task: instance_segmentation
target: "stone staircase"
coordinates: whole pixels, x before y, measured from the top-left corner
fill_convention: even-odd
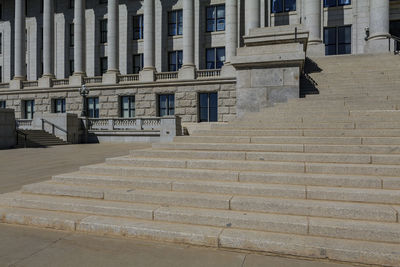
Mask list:
[[[176,137],[175,142],[154,144],[152,149],[133,151],[127,156],[107,159],[105,163],[81,167],[78,172],[54,176],[51,181],[24,186],[21,191],[0,195],[0,220],[4,222],[100,234],[108,234],[213,247],[258,251],[278,254],[374,265],[400,266],[400,75],[400,58],[388,55],[374,56],[332,56],[314,60],[320,70],[308,74],[318,85],[319,95],[311,95],[266,109],[259,113],[248,115],[229,124],[213,126],[211,130],[195,132],[192,136]]]
[[[25,139],[23,135],[19,134],[17,135],[18,137],[18,143],[17,147],[45,147],[59,145],[64,145],[68,144],[68,143],[57,137],[45,131],[41,130],[18,130],[21,132],[27,135],[27,139],[25,144]]]

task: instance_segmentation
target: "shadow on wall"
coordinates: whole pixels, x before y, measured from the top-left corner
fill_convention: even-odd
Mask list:
[[[322,70],[314,61],[309,58],[306,58],[304,69],[302,75],[301,73],[300,82],[300,97],[303,98],[307,95],[315,94],[319,94],[318,85],[312,78],[309,74],[312,73],[317,73],[322,71]]]

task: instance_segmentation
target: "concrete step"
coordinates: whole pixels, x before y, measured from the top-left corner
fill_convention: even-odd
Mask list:
[[[195,150],[228,151],[246,151],[253,152],[251,151],[268,152],[296,152],[319,153],[354,153],[361,154],[365,153],[372,154],[400,154],[400,147],[397,145],[336,145],[314,144],[243,144],[221,143],[155,143],[152,148],[159,149],[184,150]]]

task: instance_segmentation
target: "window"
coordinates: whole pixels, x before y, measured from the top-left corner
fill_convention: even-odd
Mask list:
[[[160,117],[164,116],[173,115],[175,114],[175,101],[174,94],[165,94],[163,95],[159,95],[158,97],[159,111],[159,115]]]
[[[273,13],[280,13],[285,12],[296,11],[296,0],[271,0],[272,12]]]
[[[3,13],[2,4],[0,4],[0,20],[3,19]]]
[[[138,74],[143,68],[143,54],[136,54],[138,55],[133,55],[133,72],[134,74]]]
[[[324,28],[324,33],[325,53],[327,55],[352,54],[351,53],[351,26],[343,26],[339,27],[330,27]]]
[[[324,7],[331,7],[340,6],[349,5],[351,4],[351,0],[324,0]]]
[[[143,24],[143,15],[133,16],[133,39],[136,40],[143,39],[143,29],[144,31]]]
[[[88,98],[87,99],[87,113],[89,118],[99,118],[99,98],[97,97],[90,97]]]
[[[107,19],[102,19],[104,20],[100,20],[100,43],[107,43]]]
[[[56,99],[52,100],[55,102],[53,102],[54,108],[54,113],[65,113],[66,111],[66,101],[63,97],[62,99]]]
[[[174,52],[169,52],[168,63],[169,64],[168,71],[177,71],[182,67],[183,61],[183,51],[172,51]]]
[[[99,4],[107,4],[108,2],[108,0],[99,0]]]
[[[74,7],[74,1],[76,0],[69,0],[69,6],[68,4],[69,9],[73,9]]]
[[[44,11],[44,0],[40,0],[40,13],[43,13]]]
[[[6,107],[6,101],[2,100],[1,102],[0,100],[0,108],[5,109]]]
[[[225,59],[225,48],[223,47],[221,48],[214,48],[206,49],[206,69],[219,69],[223,66]]]
[[[2,39],[2,33],[0,33],[0,54],[2,54],[2,47],[3,39],[2,41],[3,37]]]
[[[126,118],[131,118],[135,117],[135,96],[122,96],[121,99],[121,117]]]
[[[100,70],[101,74],[103,74],[107,72],[108,68],[108,66],[107,57],[101,57],[100,60]]]
[[[217,122],[218,120],[218,98],[217,93],[200,93],[199,96],[199,121],[202,122]]]
[[[176,10],[168,13],[168,35],[171,36],[182,35],[183,33],[183,14],[182,10]]]
[[[35,105],[34,100],[25,100],[24,103],[24,119],[33,119],[34,113],[34,107]]]
[[[225,29],[225,5],[217,5],[213,6],[207,7],[206,14],[206,18],[207,24],[206,29],[207,27],[207,32],[224,31]]]
[[[74,60],[69,60],[69,68],[70,76],[72,76],[74,72]]]
[[[69,25],[69,43],[70,47],[74,47],[74,24],[72,23],[70,24]]]

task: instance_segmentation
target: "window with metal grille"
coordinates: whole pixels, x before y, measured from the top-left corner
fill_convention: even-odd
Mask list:
[[[107,57],[101,57],[100,60],[100,70],[101,74],[103,74],[107,72],[108,68],[108,64]]]
[[[324,7],[331,7],[340,6],[349,5],[351,4],[351,0],[324,0]]]
[[[71,23],[69,25],[69,43],[70,47],[74,47],[74,25],[75,24]]]
[[[90,97],[88,98],[87,99],[87,113],[89,118],[99,118],[99,98],[97,97]]]
[[[271,0],[271,12],[274,13],[281,13],[285,12],[296,11],[296,0]]]
[[[33,119],[34,114],[35,110],[35,101],[33,100],[25,100],[24,103],[24,119]]]
[[[100,20],[100,43],[107,43],[107,19],[102,19],[104,20]]]
[[[351,53],[351,26],[342,26],[338,27],[328,27],[324,28],[324,33],[325,53],[327,55],[352,54]]]
[[[137,55],[133,55],[133,72],[134,74],[138,74],[143,68],[143,54],[135,54]]]
[[[0,108],[1,108],[5,109],[6,107],[6,101],[2,100],[1,102],[0,100]]]
[[[66,111],[66,102],[65,98],[61,98],[60,99],[56,99],[52,100],[54,101],[53,106],[54,104],[54,113],[65,113]]]
[[[143,39],[143,33],[144,28],[143,21],[143,15],[136,15],[138,16],[133,16],[133,39],[136,40]]]

